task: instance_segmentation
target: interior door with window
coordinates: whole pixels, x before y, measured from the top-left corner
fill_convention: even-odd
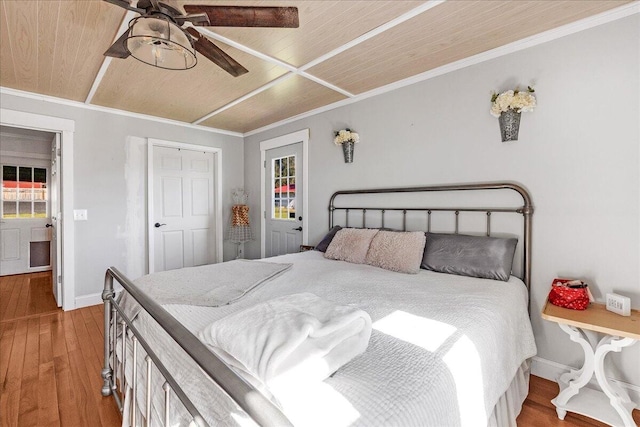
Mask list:
[[[28,166],[24,164],[2,164],[2,192],[0,246],[0,276],[51,270],[51,234],[49,198],[49,175],[48,162],[32,160],[32,164]]]
[[[215,153],[156,146],[153,149],[153,200],[150,233],[153,233],[153,258],[150,263],[150,272],[155,272],[214,263],[216,259],[216,228],[214,170],[215,166]]]
[[[265,152],[266,185],[265,194],[265,205],[267,210],[265,214],[265,256],[268,257],[298,252],[302,241],[302,222],[303,216],[302,207],[302,142],[272,149]]]

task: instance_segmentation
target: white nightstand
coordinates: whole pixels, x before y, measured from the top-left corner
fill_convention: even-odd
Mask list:
[[[631,316],[625,317],[607,311],[604,304],[593,303],[585,310],[581,311],[562,308],[547,302],[542,312],[542,318],[559,324],[560,328],[568,334],[571,340],[579,344],[584,351],[585,359],[583,367],[578,370],[573,370],[560,376],[558,380],[560,392],[552,402],[555,406],[559,418],[563,420],[568,411],[588,416],[613,426],[635,427],[636,425],[632,417],[632,411],[634,407],[626,392],[618,386],[607,381],[604,371],[605,356],[611,351],[620,352],[623,348],[628,347],[640,340],[640,312],[632,309]],[[594,349],[586,337],[584,330],[589,330],[607,334],[599,342]],[[584,387],[590,380],[594,374],[603,392]]]

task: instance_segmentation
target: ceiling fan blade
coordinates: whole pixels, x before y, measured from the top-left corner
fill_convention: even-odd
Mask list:
[[[296,7],[266,7],[230,6],[184,5],[185,11],[190,14],[206,13],[209,18],[210,26],[247,27],[270,27],[293,28],[299,27],[298,10]]]
[[[129,33],[128,28],[109,48],[104,54],[104,56],[107,56],[124,59],[131,55],[126,46],[126,40]]]
[[[145,13],[145,9],[134,7],[130,5],[129,1],[125,0],[103,0],[105,1],[112,4],[116,5],[125,9],[133,11],[138,13],[143,14]]]
[[[245,74],[249,71],[223,51],[192,27],[188,27],[186,31],[195,38],[194,46],[195,50],[235,77]]]

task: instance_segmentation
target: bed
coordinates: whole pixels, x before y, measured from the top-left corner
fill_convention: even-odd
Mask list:
[[[528,391],[529,363],[536,350],[528,314],[531,255],[531,198],[521,186],[511,183],[483,183],[477,184],[343,191],[332,194],[329,205],[329,230],[336,230],[339,221],[342,226],[325,252],[314,250],[244,264],[228,263],[152,274],[132,282],[115,268],[107,270],[103,295],[105,303],[105,356],[103,396],[112,395],[123,412],[123,425],[297,425],[340,426],[513,425]],[[371,328],[365,351],[354,357],[321,382],[301,382],[274,397],[246,377],[207,342],[205,331],[217,333],[224,323],[265,303],[302,294],[313,295],[343,307],[354,307],[370,316]],[[482,235],[494,235],[501,216],[519,216],[516,273],[498,280],[422,269],[411,275],[372,265],[327,258],[327,253],[335,253],[336,241],[350,233],[393,236],[412,230],[415,237],[418,222],[425,225],[420,233],[437,242],[436,225],[443,220],[451,225],[450,236],[465,236],[471,234],[465,224],[482,224]],[[230,293],[225,287],[241,270],[251,277],[249,265],[259,263],[262,267],[285,266],[282,270],[266,272],[266,280],[247,279],[248,283]],[[175,294],[176,283],[202,290],[211,285],[218,300],[190,299]],[[443,194],[467,195],[470,202],[450,207],[437,200],[427,206],[424,195]],[[513,198],[480,204],[488,193],[515,193],[523,203],[513,206]],[[118,299],[113,289],[114,280],[125,289]],[[406,195],[415,198],[412,202],[402,201]],[[452,220],[442,218],[449,212]]]

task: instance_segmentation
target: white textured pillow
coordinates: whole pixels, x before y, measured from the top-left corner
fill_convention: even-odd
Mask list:
[[[397,272],[416,274],[418,273],[424,252],[426,237],[424,232],[403,232],[379,231],[372,240],[365,260],[366,264]]]
[[[379,230],[375,229],[365,229],[343,228],[337,232],[328,247],[325,253],[325,258],[340,260],[360,264],[364,263],[372,240]]]

